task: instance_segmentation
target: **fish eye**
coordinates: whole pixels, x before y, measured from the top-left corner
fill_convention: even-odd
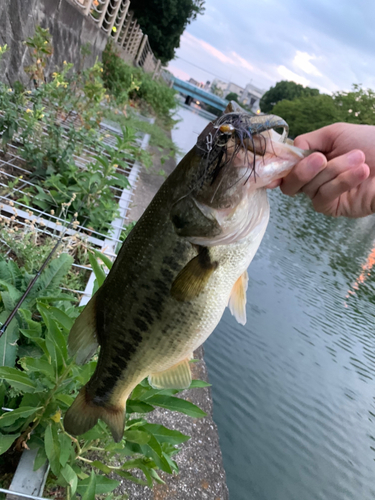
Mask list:
[[[228,135],[233,133],[235,129],[235,127],[233,125],[229,124],[224,124],[219,127],[220,132],[225,133],[223,134],[228,134]]]

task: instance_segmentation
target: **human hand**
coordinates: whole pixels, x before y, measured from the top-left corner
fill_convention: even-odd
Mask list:
[[[375,126],[359,125],[343,123],[337,123],[297,137],[294,144],[303,149],[311,149],[319,151],[300,161],[280,183],[280,188],[283,193],[293,197],[296,193],[303,192],[310,197],[316,211],[333,216],[362,217],[375,213]]]

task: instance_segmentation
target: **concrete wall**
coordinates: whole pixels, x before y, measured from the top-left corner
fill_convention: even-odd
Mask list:
[[[47,75],[62,67],[64,61],[73,62],[77,71],[82,63],[81,47],[88,42],[91,47],[91,55],[86,57],[84,61],[84,67],[92,66],[98,56],[100,60],[107,41],[106,35],[98,29],[92,20],[82,14],[78,7],[68,0],[0,0],[0,45],[7,44],[9,49],[5,55],[0,67],[0,80],[11,85],[14,81],[19,80],[25,84],[29,83],[29,77],[23,70],[23,66],[30,64],[29,50],[22,42],[34,34],[37,24],[44,28],[48,28],[52,36],[54,52],[49,66],[46,71]]]

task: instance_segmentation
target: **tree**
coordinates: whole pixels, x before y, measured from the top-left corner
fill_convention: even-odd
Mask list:
[[[307,133],[327,125],[337,122],[342,121],[340,111],[333,97],[323,94],[313,96],[297,98],[291,101],[285,99],[279,102],[273,107],[271,112],[283,118],[289,124],[289,136],[293,138],[301,134]]]
[[[179,47],[181,35],[188,24],[195,20],[198,14],[203,14],[204,10],[204,0],[132,0],[131,5],[135,17],[140,25],[143,32],[148,35],[149,42],[154,53],[161,61],[163,65],[175,57],[175,49]]]
[[[343,122],[361,124],[375,125],[375,92],[370,89],[364,89],[358,85],[353,85],[352,91],[348,92],[341,91],[333,94],[333,96],[322,94],[298,98],[291,101],[285,99],[277,103],[272,109],[273,113],[285,119],[289,126],[289,133],[292,138],[297,136],[337,122]]]
[[[211,86],[211,93],[212,93],[220,97],[223,97],[224,92],[223,91],[220,87],[216,86],[218,85],[214,83]]]
[[[301,85],[291,81],[279,81],[275,86],[270,88],[262,97],[260,101],[260,108],[262,112],[267,113],[271,112],[274,106],[279,102],[283,100],[287,100],[291,101],[294,99],[302,97],[314,96],[319,95],[319,90],[308,87],[304,87]]]
[[[375,92],[371,89],[363,89],[361,85],[353,84],[352,90],[348,92],[341,91],[334,93],[334,98],[336,103],[340,110],[341,117],[341,121],[360,124],[375,125]]]
[[[238,94],[234,92],[230,92],[230,94],[229,92],[225,98],[226,100],[230,101],[234,100],[232,101],[238,102]]]

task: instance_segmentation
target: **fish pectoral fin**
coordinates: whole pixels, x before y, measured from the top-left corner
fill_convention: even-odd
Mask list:
[[[191,359],[191,355],[175,365],[163,371],[155,373],[149,375],[148,380],[151,386],[156,389],[185,389],[189,388],[191,384],[192,378],[191,372],[189,364],[189,359]]]
[[[246,270],[238,279],[232,289],[228,305],[230,310],[232,314],[240,324],[245,325],[246,323],[246,293],[248,285],[248,274]]]
[[[95,298],[95,295],[88,303],[76,320],[69,334],[68,345],[69,355],[75,358],[76,363],[80,365],[86,363],[92,357],[99,345],[96,329]]]
[[[208,247],[199,247],[199,254],[191,260],[179,273],[172,284],[171,291],[171,296],[177,300],[182,302],[191,300],[197,297],[203,291],[206,286],[208,281],[212,274],[218,266],[217,262],[211,260]]]
[[[86,386],[84,386],[65,415],[64,420],[64,427],[67,433],[74,435],[80,435],[85,433],[91,429],[97,422],[99,418],[107,424],[110,429],[115,442],[120,442],[123,436],[125,421],[125,407],[112,405],[108,406],[99,406],[93,403],[87,395]]]

